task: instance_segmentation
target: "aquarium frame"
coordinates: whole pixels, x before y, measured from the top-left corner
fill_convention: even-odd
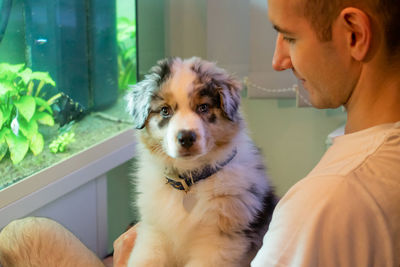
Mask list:
[[[26,216],[33,212],[97,178],[103,176],[110,170],[120,165],[133,158],[135,154],[135,141],[133,129],[128,129],[104,141],[52,166],[42,170],[0,191],[0,229],[13,220]]]

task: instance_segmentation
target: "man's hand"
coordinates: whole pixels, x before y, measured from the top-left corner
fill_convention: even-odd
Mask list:
[[[126,267],[137,236],[137,224],[133,226],[130,229],[124,233],[114,241],[113,245],[114,249],[113,264],[114,267]]]

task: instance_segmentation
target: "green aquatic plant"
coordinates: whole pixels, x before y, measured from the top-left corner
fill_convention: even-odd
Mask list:
[[[120,17],[117,21],[117,34],[118,56],[119,79],[118,81],[120,90],[124,90],[127,89],[129,84],[135,84],[137,79],[136,74],[136,24],[135,20],[130,20],[125,17]]]
[[[47,72],[34,72],[23,64],[14,65],[6,63],[0,63],[0,161],[6,156],[8,151],[13,164],[16,164],[23,160],[29,149],[35,156],[42,152],[44,145],[43,135],[39,131],[39,124],[53,126],[54,122],[51,105],[60,95],[56,95],[46,101],[40,96],[42,88],[47,84],[55,87],[55,82]]]
[[[64,152],[68,144],[69,144],[75,141],[75,133],[72,131],[68,132],[61,133],[55,140],[54,140],[50,143],[49,148],[52,153],[55,153]]]

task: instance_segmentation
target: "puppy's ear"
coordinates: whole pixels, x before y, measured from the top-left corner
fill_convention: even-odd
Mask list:
[[[132,115],[134,122],[134,127],[137,129],[144,129],[146,122],[151,110],[151,102],[153,98],[160,89],[162,83],[170,77],[171,72],[171,68],[174,58],[168,58],[163,60],[158,61],[156,66],[152,67],[150,71],[141,82],[130,86],[130,90],[125,97],[127,104],[127,111]]]
[[[228,119],[232,121],[236,121],[238,117],[238,111],[240,103],[240,83],[231,77],[227,77],[226,79],[220,80],[216,82],[217,89],[220,96],[221,108],[224,114]]]
[[[130,86],[131,89],[125,97],[127,104],[127,111],[132,115],[134,123],[134,127],[137,129],[143,129],[146,121],[151,109],[150,103],[154,93],[157,89],[157,84],[155,80],[150,78],[146,76],[144,80],[134,85]]]
[[[220,106],[222,110],[225,117],[232,121],[236,121],[239,117],[238,116],[238,111],[240,103],[240,92],[241,86],[239,82],[237,81],[223,69],[216,66],[216,64],[212,62],[206,61],[196,57],[191,59],[193,62],[192,70],[197,74],[200,83],[207,87],[211,88],[214,91],[219,94],[219,98]]]

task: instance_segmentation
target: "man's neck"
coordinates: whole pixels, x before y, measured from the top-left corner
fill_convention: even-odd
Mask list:
[[[369,128],[378,125],[400,121],[400,76],[397,71],[386,69],[372,70],[374,69],[365,69],[361,75],[359,82],[353,92],[353,94],[346,106],[347,112],[347,122],[345,130],[346,134]]]

